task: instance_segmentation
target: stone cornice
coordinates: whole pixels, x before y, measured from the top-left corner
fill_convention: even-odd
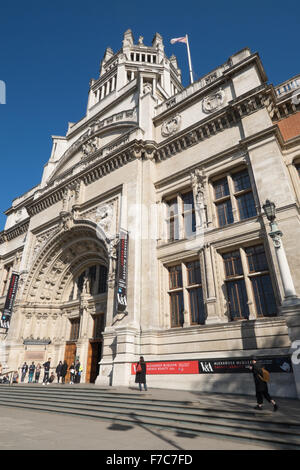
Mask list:
[[[271,89],[261,86],[230,102],[227,106],[211,116],[184,130],[170,137],[159,144],[155,156],[156,161],[160,161],[165,160],[193,145],[229,128],[236,124],[245,116],[247,116],[265,107],[265,102]]]
[[[146,144],[141,141],[134,140],[123,146],[121,151],[118,149],[104,159],[93,161],[90,167],[82,170],[75,175],[72,175],[60,184],[44,195],[42,195],[26,206],[26,208],[30,216],[34,216],[44,210],[63,199],[66,188],[72,186],[76,182],[83,181],[86,186],[137,158],[141,158],[142,149],[146,150]]]
[[[27,232],[29,227],[29,223],[30,221],[28,217],[26,220],[22,222],[7,230],[2,231],[0,234],[0,244],[4,243],[20,236]]]

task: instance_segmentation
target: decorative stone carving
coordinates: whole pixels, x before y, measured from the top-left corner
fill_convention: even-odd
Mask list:
[[[195,201],[195,208],[198,215],[200,227],[205,227],[207,223],[206,218],[205,210],[206,202],[206,187],[207,177],[204,172],[203,168],[196,168],[191,174],[191,181],[193,189]]]
[[[226,97],[225,91],[220,88],[218,91],[204,98],[202,106],[205,113],[210,113],[216,111],[222,107],[225,103]]]
[[[51,229],[46,232],[42,233],[42,234],[37,236],[34,245],[33,253],[34,257],[39,253],[46,244],[52,235],[57,231],[57,227]]]
[[[144,82],[143,89],[143,94],[152,93],[153,89],[151,84],[146,82],[145,84]]]
[[[117,267],[117,252],[119,241],[119,235],[117,234],[115,238],[110,241],[109,250],[110,267],[108,277],[108,281],[107,281],[109,288],[113,288],[115,284],[116,271]]]
[[[93,137],[95,138],[92,138],[83,144],[81,149],[82,153],[82,158],[86,157],[90,154],[94,153],[99,147],[99,141],[98,137]]]
[[[112,236],[111,229],[113,218],[113,204],[105,204],[103,205],[98,207],[96,212],[98,228],[100,228],[104,233],[106,237],[106,238],[110,239]]]
[[[60,224],[60,229],[64,231],[66,231],[70,230],[73,225],[73,217],[72,213],[64,211],[63,210],[60,214],[61,219]]]
[[[161,133],[163,137],[168,137],[174,134],[179,130],[181,122],[181,116],[177,114],[177,115],[169,119],[162,124]]]

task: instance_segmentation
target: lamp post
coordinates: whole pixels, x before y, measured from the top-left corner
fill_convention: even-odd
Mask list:
[[[282,241],[281,239],[283,234],[279,229],[276,220],[276,208],[274,203],[267,199],[263,207],[268,220],[269,220],[271,230],[269,234],[273,241],[279,268],[284,291],[284,297],[283,306],[300,302],[296,293],[293,281],[288,263]]]

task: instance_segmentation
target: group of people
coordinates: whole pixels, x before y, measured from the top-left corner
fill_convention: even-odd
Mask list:
[[[39,383],[40,375],[43,367],[44,370],[43,385],[46,385],[50,383],[54,382],[55,378],[54,370],[51,371],[51,357],[46,362],[41,365],[39,362],[36,366],[33,361],[29,366],[25,361],[21,368],[21,383],[24,383],[26,377],[28,372],[28,383]],[[79,383],[82,375],[83,369],[78,359],[68,367],[67,361],[60,361],[55,370],[56,375],[57,379],[57,383],[62,383],[64,385],[68,371],[70,372],[70,384]]]
[[[275,401],[269,394],[267,382],[264,377],[264,370],[257,362],[257,357],[254,356],[251,361],[250,370],[252,371],[255,385],[257,404],[255,408],[257,410],[261,410],[262,408],[264,398],[273,405],[273,410],[278,411],[278,406]],[[28,371],[28,383],[38,383],[42,367],[44,368],[44,372],[43,385],[51,383],[56,379],[53,371],[50,376],[51,362],[51,358],[42,365],[38,363],[36,367],[33,361],[29,367],[25,361],[21,369],[21,382],[24,382]],[[83,369],[78,358],[68,369],[68,365],[66,361],[60,361],[55,370],[57,378],[57,383],[65,383],[66,376],[68,371],[70,372],[70,384],[80,383],[82,373]],[[142,355],[136,365],[136,372],[135,383],[139,384],[139,390],[142,391],[142,385],[147,392],[146,375],[146,363]],[[9,383],[9,379],[7,375],[2,374],[2,366],[0,363],[0,383]],[[13,378],[13,383],[17,383],[19,378],[14,375]]]

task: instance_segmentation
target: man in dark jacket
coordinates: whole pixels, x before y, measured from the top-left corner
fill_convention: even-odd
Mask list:
[[[60,361],[56,368],[57,379],[57,383],[61,382],[60,381],[61,374],[62,370],[62,362]]]
[[[68,365],[66,361],[64,361],[63,365],[62,363],[61,371],[62,383],[64,384],[65,382],[65,378],[67,373],[68,367]]]
[[[274,412],[278,410],[278,406],[275,401],[271,398],[268,392],[268,387],[267,383],[263,379],[263,373],[262,369],[257,363],[257,358],[253,356],[252,361],[252,365],[249,367],[252,371],[254,379],[255,385],[257,402],[257,406],[254,408],[257,410],[262,410],[263,398],[264,397],[268,402],[272,403]]]
[[[143,357],[141,355],[139,362],[137,363],[136,370],[136,374],[135,383],[138,383],[139,385],[139,390],[142,391],[142,383],[144,386],[144,390],[147,391],[146,378],[146,364]]]
[[[47,384],[49,380],[50,364],[51,358],[48,358],[48,361],[43,364],[44,370],[44,372],[43,385]]]
[[[21,369],[21,374],[22,372],[21,378],[21,382],[24,382],[28,369],[28,366],[26,362],[25,361]]]

